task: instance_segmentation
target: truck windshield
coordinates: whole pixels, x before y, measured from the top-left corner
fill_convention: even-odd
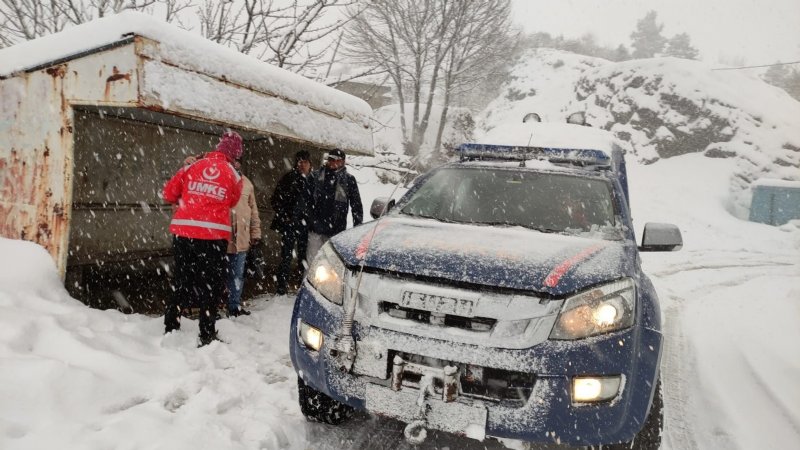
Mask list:
[[[596,227],[615,226],[614,210],[610,183],[606,180],[543,172],[518,171],[490,168],[449,168],[437,171],[410,197],[407,203],[401,210],[403,214],[426,217],[447,222],[519,226],[550,232],[588,231]]]

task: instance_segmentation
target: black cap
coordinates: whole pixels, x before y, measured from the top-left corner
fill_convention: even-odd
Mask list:
[[[338,148],[334,148],[328,152],[328,154],[327,158],[330,159],[337,160],[341,160],[345,159],[346,156],[344,151]]]

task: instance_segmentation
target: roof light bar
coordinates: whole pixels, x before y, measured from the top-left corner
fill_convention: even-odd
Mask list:
[[[545,160],[555,163],[564,163],[582,166],[598,166],[611,167],[611,157],[603,151],[590,149],[572,149],[492,145],[478,144],[469,143],[460,145],[455,151],[460,155],[460,161],[479,160],[494,161],[521,161],[535,159]]]

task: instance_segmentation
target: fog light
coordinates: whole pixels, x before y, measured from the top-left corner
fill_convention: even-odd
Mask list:
[[[577,403],[592,402],[602,401],[612,399],[618,394],[621,383],[621,376],[612,376],[610,377],[577,377],[573,379],[573,401]]]
[[[301,321],[299,322],[299,336],[301,341],[310,349],[317,351],[322,347],[323,341],[323,333],[318,329]]]

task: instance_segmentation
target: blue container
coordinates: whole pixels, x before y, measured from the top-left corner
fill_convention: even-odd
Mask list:
[[[773,225],[782,225],[794,219],[800,219],[800,182],[770,179],[759,179],[752,186],[753,192],[749,220],[755,222]]]

